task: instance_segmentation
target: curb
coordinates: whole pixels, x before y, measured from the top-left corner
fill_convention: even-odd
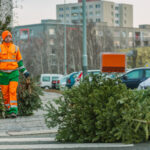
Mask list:
[[[32,135],[45,134],[56,134],[57,133],[57,129],[52,129],[54,130],[48,130],[34,131],[29,131],[17,132],[11,131],[0,133],[0,137],[14,136],[19,136],[28,135]]]

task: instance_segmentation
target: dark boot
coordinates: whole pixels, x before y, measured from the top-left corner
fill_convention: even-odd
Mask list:
[[[17,118],[17,115],[15,113],[11,113],[10,116],[12,118]]]

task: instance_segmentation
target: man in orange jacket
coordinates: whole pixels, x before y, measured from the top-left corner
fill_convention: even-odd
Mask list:
[[[25,67],[24,68],[22,57],[18,46],[14,45],[12,41],[12,34],[7,30],[2,33],[2,37],[3,41],[1,45],[0,43],[0,85],[2,92],[6,109],[6,117],[16,118],[18,113],[17,100],[17,89],[19,77],[19,71],[24,74],[25,78],[29,77],[29,71],[28,73]]]

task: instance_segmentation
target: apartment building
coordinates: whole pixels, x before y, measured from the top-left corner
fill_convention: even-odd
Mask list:
[[[105,22],[109,25],[108,26],[127,27],[133,27],[133,6],[129,4],[121,4],[108,1],[100,0],[87,0],[86,5],[86,9],[87,21],[90,22],[100,23],[101,22]],[[62,4],[56,6],[57,14],[57,19],[61,21],[63,23],[65,22],[69,24],[72,23],[82,23],[82,0],[78,0],[78,3]]]
[[[106,24],[98,23],[95,26],[96,33],[97,39],[98,39],[104,36],[106,31],[109,32],[110,36],[111,37],[113,41],[113,45],[115,49],[119,48],[120,49],[136,47],[141,47],[150,46],[150,25],[139,25],[139,28],[124,27],[120,27],[108,26]]]

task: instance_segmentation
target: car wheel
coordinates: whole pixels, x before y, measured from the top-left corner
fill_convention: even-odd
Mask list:
[[[50,88],[47,86],[45,87],[43,88],[47,90]]]

